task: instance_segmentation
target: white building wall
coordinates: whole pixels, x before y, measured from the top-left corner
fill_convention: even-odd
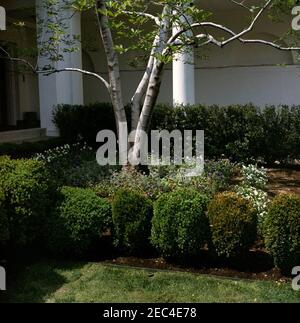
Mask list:
[[[222,49],[215,46],[206,47],[195,54],[195,83],[196,103],[225,105],[230,104],[240,104],[253,103],[260,106],[271,104],[277,105],[282,104],[300,104],[300,72],[295,59],[296,55],[290,52],[281,51],[262,45],[243,45],[238,42],[235,42]],[[134,68],[129,64],[133,54],[127,54],[120,57],[121,73],[124,99],[125,103],[129,102],[144,71],[142,67]],[[93,50],[87,50],[83,60],[84,66],[89,67],[107,78],[105,55],[99,44],[99,38],[95,36],[92,42]],[[91,103],[96,101],[109,102],[107,91],[98,81],[88,77],[84,77],[84,83],[85,103]],[[268,22],[258,25],[249,37],[273,40],[288,30],[289,24],[274,24]],[[173,93],[172,84],[173,80],[172,71],[172,65],[168,65],[165,70],[158,102],[173,104]],[[215,21],[222,22],[235,30],[240,30],[245,23],[242,15],[235,12],[224,12],[216,13]],[[90,19],[85,18],[83,24],[83,36],[87,42],[90,36],[95,34],[95,28]],[[284,63],[285,67],[279,66]]]

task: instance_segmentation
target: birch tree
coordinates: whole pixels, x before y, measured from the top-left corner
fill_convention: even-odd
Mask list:
[[[233,7],[238,6],[249,15],[241,30],[233,30],[227,26],[213,21],[213,13],[202,9],[197,1],[185,0],[53,0],[44,0],[44,4],[47,15],[46,19],[40,20],[39,25],[41,29],[46,25],[50,33],[46,40],[40,40],[39,55],[47,56],[50,62],[49,66],[40,66],[29,63],[25,58],[12,56],[9,52],[1,48],[3,55],[11,59],[27,65],[33,72],[47,75],[64,72],[76,72],[85,74],[95,78],[95,80],[104,84],[109,94],[114,111],[118,133],[120,137],[120,124],[127,124],[121,82],[119,57],[129,51],[142,52],[145,59],[145,72],[132,96],[131,103],[131,130],[135,132],[135,139],[131,151],[133,158],[138,158],[141,132],[149,130],[152,113],[160,90],[162,78],[165,66],[172,61],[174,55],[192,48],[200,49],[206,46],[211,45],[224,48],[233,42],[238,42],[242,45],[261,44],[285,51],[299,51],[298,34],[291,30],[287,30],[286,35],[290,46],[282,46],[280,41],[274,42],[264,39],[253,39],[249,35],[261,20],[270,18],[273,24],[284,18],[286,14],[291,15],[292,10],[297,4],[297,0],[258,0],[254,6],[252,0],[224,0]],[[67,44],[68,51],[76,49],[76,42],[80,41],[76,35],[69,35],[64,32],[64,18],[60,18],[61,9],[68,9],[71,15],[77,12],[92,11],[95,18],[99,39],[104,49],[106,57],[108,78],[106,79],[99,74],[91,71],[71,67],[61,69],[57,69],[57,62],[64,59],[61,51],[63,44]],[[130,40],[124,44],[122,39]]]

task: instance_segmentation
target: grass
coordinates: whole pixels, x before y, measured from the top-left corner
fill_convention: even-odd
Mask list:
[[[168,272],[126,268],[120,268],[109,266],[99,263],[60,263],[48,261],[44,261],[29,266],[8,285],[7,301],[12,302],[128,302],[247,302],[300,302],[300,292],[293,291],[290,284],[265,281],[248,281],[217,278],[203,275],[195,275],[190,273]]]

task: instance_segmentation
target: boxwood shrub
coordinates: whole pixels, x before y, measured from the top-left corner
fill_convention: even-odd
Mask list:
[[[255,241],[257,236],[256,228],[257,226],[257,217],[256,212],[252,206],[251,202],[236,194],[231,192],[224,192],[215,196],[208,206],[208,215],[210,223],[212,236],[212,246],[219,256],[234,257],[239,255],[244,252],[248,251]]]
[[[27,159],[21,159],[19,160],[11,161],[10,171],[6,173],[6,175],[2,184],[9,221],[10,240],[17,245],[24,245],[32,242],[38,238],[41,238],[47,212],[48,212],[55,194],[55,187],[50,179],[50,175],[46,169],[44,163],[35,160]]]
[[[149,248],[150,243],[151,223],[153,208],[151,200],[143,194],[127,189],[121,189],[115,194],[112,206],[113,232],[114,244],[122,250],[130,254],[138,253],[138,254],[142,253]]]
[[[265,242],[267,247],[274,258],[275,265],[284,271],[288,271],[290,275],[291,268],[300,264],[300,195],[285,194],[276,197],[272,202],[265,222],[264,232],[265,234]]]
[[[111,207],[109,202],[104,199],[98,197],[92,190],[88,189],[67,187],[63,187],[60,192],[57,204],[54,210],[48,218],[48,247],[51,252],[58,255],[82,255],[87,252],[92,243],[99,239],[106,229],[111,217]]]
[[[154,206],[154,216],[152,222],[152,230],[151,239],[152,243],[160,253],[164,257],[178,258],[196,255],[209,239],[209,225],[208,220],[205,214],[209,198],[195,190],[188,188],[184,189],[179,189],[170,193],[163,194],[156,202]]]

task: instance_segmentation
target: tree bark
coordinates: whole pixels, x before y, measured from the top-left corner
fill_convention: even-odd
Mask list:
[[[114,44],[112,34],[109,25],[108,17],[102,12],[106,12],[105,0],[99,0],[96,5],[96,12],[98,19],[99,28],[103,44],[107,59],[108,70],[109,76],[110,89],[109,90],[111,98],[115,116],[119,142],[120,142],[120,123],[127,123],[125,109],[123,100],[121,83],[120,70],[118,55],[114,48]]]
[[[148,85],[146,90],[145,97],[141,113],[136,128],[135,140],[133,150],[133,158],[138,158],[138,154],[140,150],[140,140],[142,132],[148,132],[150,127],[151,119],[154,107],[157,101],[161,84],[165,63],[158,55],[162,55],[167,45],[167,41],[169,36],[170,24],[170,16],[171,8],[166,4],[163,10],[162,18],[159,31],[155,41],[156,46],[153,47],[153,52],[150,54],[153,58],[153,64],[151,73],[149,77]]]

